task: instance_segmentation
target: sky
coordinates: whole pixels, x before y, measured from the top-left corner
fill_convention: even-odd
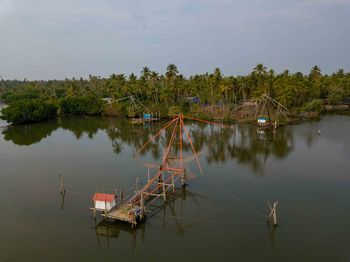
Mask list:
[[[57,79],[86,77],[90,74],[104,77],[116,73],[128,74],[133,73],[139,74],[144,66],[164,74],[168,63],[174,63],[182,74],[186,76],[199,73],[211,72],[218,66],[225,75],[248,74],[259,62],[279,73],[288,68],[292,72],[308,73],[313,65],[319,65],[323,73],[331,73],[340,68],[350,71],[350,0],[113,0],[0,0],[0,76],[5,79]]]

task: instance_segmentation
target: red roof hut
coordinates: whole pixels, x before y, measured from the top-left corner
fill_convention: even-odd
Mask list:
[[[96,193],[95,193],[92,199],[94,202],[94,207],[96,210],[103,211],[110,211],[116,204],[115,199],[116,201],[116,196],[112,194]]]

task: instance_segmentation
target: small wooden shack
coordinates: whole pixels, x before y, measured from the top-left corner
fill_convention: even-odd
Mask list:
[[[109,212],[112,208],[116,206],[116,196],[112,194],[99,193],[95,193],[92,199],[94,202],[94,209],[100,211],[105,211]]]

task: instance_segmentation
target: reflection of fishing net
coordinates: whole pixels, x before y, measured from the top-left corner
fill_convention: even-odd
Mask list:
[[[130,106],[128,106],[127,109],[127,116],[131,118],[136,117],[137,115],[137,111],[136,111],[134,106],[132,105]]]

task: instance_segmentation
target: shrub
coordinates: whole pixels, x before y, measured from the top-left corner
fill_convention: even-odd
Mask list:
[[[173,116],[182,112],[182,108],[179,106],[171,106],[168,111],[168,116]]]
[[[2,99],[8,104],[11,104],[16,102],[17,101],[21,100],[38,99],[40,95],[39,94],[38,92],[23,92],[17,93],[11,92],[7,92],[2,95]]]
[[[124,116],[124,110],[123,105],[117,102],[112,102],[114,103],[106,104],[103,107],[103,114],[109,116],[117,116],[121,117]]]
[[[303,107],[303,111],[308,112],[314,111],[315,112],[320,112],[322,111],[323,103],[322,105],[322,100],[318,99],[314,99]]]
[[[5,120],[9,123],[18,124],[23,124],[27,123],[40,122],[52,118],[56,117],[57,112],[57,108],[54,104],[50,103],[37,99],[25,99],[23,100],[15,101],[1,111],[2,115],[0,117],[1,119]]]
[[[101,114],[102,110],[103,102],[99,97],[92,95],[88,95],[86,96],[79,97],[77,96],[73,96],[67,97],[61,100],[60,105],[61,113],[65,114],[78,115],[84,115],[82,114],[91,115],[96,115]]]

